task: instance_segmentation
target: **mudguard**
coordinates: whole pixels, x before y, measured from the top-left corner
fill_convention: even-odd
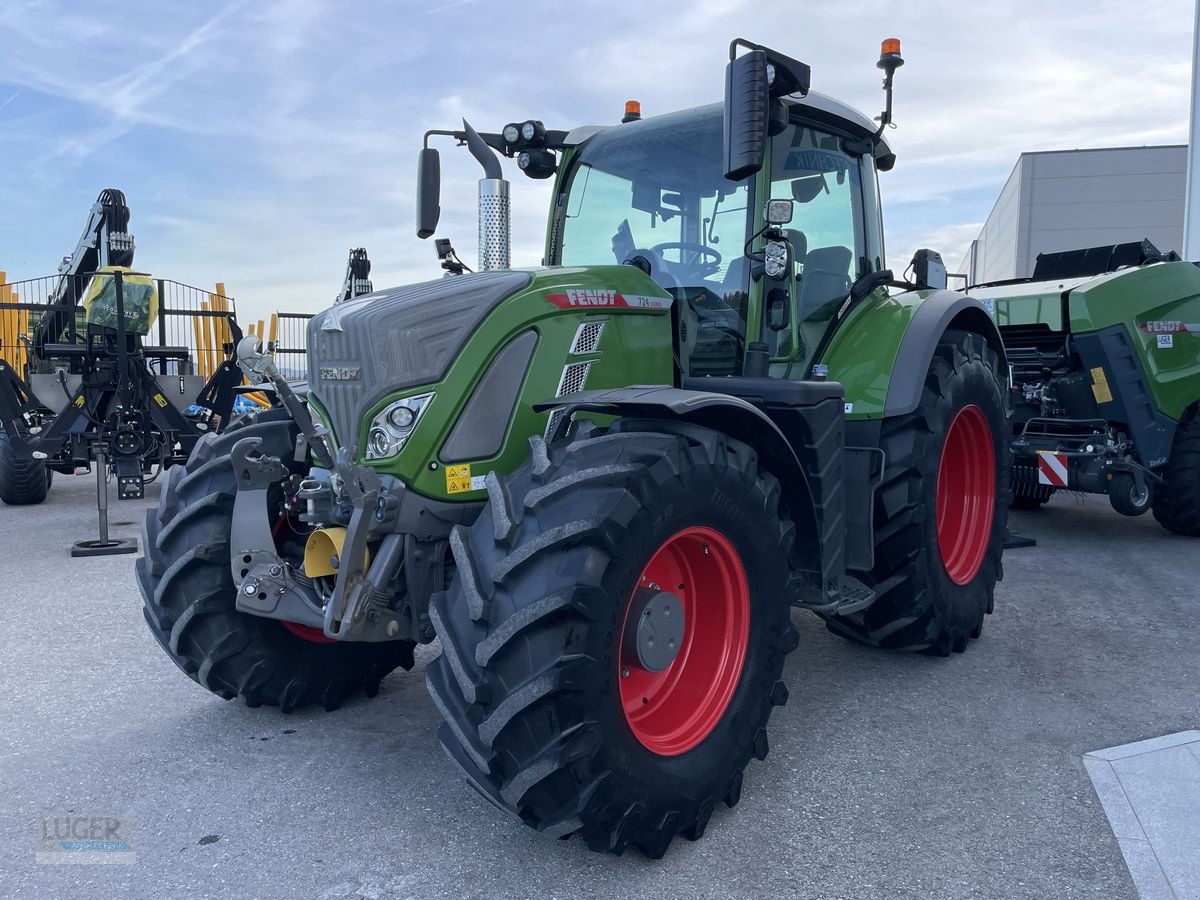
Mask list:
[[[986,306],[978,299],[950,290],[914,291],[888,296],[882,290],[868,298],[849,314],[820,361],[827,365],[829,378],[839,380],[845,387],[846,413],[848,419],[877,419],[908,414],[918,407],[924,380],[938,342],[949,327],[980,333],[1000,358],[1006,372],[1007,364],[1001,336]]]
[[[797,441],[789,439],[767,413],[741,397],[726,393],[659,386],[638,386],[620,389],[578,392],[563,400],[547,401],[534,407],[540,411],[556,408],[564,411],[564,423],[572,413],[584,411],[607,415],[676,420],[717,430],[752,445],[780,482],[788,508],[792,510],[797,530],[796,547],[809,549],[813,555],[805,560],[805,589],[815,595],[837,594],[846,565],[847,522],[840,464],[845,455],[839,415],[835,434],[824,433],[818,442],[805,441],[800,448],[806,459],[802,460],[794,448]],[[829,389],[823,402],[835,404],[834,413],[840,412],[840,385],[827,383],[820,386]]]

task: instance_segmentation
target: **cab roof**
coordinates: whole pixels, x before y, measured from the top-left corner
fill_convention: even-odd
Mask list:
[[[844,131],[853,137],[864,138],[873,136],[879,129],[872,120],[856,109],[820,92],[811,91],[803,97],[795,94],[784,97],[784,102],[792,109],[799,108],[802,116],[816,124]],[[622,128],[622,125],[599,126],[578,126],[568,132],[563,144],[567,146],[578,146],[600,133]],[[670,116],[690,116],[721,115],[723,104],[715,103],[688,109],[674,111],[646,118],[650,120]],[[885,138],[881,136],[876,143],[874,154],[878,167],[885,172],[895,163],[895,156]]]

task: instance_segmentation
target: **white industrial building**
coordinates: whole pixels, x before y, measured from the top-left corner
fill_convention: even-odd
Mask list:
[[[1148,239],[1161,251],[1182,251],[1187,155],[1187,145],[1158,146],[1022,153],[977,239],[973,241],[960,269],[972,284],[1031,276],[1037,254]]]

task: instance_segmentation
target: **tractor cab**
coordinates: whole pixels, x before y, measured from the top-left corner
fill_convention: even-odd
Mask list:
[[[787,99],[785,116],[769,139],[766,163],[759,172],[732,182],[724,176],[722,156],[723,108],[718,104],[617,125],[588,138],[565,162],[552,215],[547,260],[550,265],[580,266],[616,263],[637,266],[674,297],[682,375],[742,375],[749,342],[764,342],[773,376],[804,378],[814,350],[855,280],[884,266],[876,172],[878,155],[891,159],[886,145],[872,154],[864,139],[872,133],[869,120],[832,99],[812,94]],[[768,208],[783,212],[786,222],[768,222]]]

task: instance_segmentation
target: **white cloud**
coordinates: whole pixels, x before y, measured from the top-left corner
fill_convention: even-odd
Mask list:
[[[813,65],[813,86],[874,114],[883,102],[874,62],[882,36],[903,37],[908,63],[896,76],[896,170],[882,177],[891,265],[901,269],[916,246],[939,248],[952,267],[979,227],[1021,151],[1186,140],[1193,5],[1185,0],[1145,0],[1135,11],[1114,0],[1047,3],[865,2],[833,5],[789,0],[767,10],[746,0],[700,0],[683,11],[674,0],[497,3],[403,0],[365,6],[328,0],[300,0],[189,7],[130,0],[8,2],[0,12],[4,59],[0,82],[0,195],[13,198],[0,225],[0,252],[36,275],[52,269],[98,189],[112,182],[129,193],[141,261],[166,276],[205,284],[223,278],[255,317],[276,306],[319,308],[337,291],[348,247],[367,246],[378,286],[437,276],[433,248],[413,235],[414,162],[425,129],[456,126],[463,115],[482,130],[533,116],[553,127],[617,121],[625,99],[639,98],[647,115],[719,100],[729,39],[737,35],[768,43]],[[443,228],[468,262],[475,257],[474,187],[480,169],[466,153],[443,141]],[[520,177],[512,164],[515,262],[540,261],[549,187]]]

